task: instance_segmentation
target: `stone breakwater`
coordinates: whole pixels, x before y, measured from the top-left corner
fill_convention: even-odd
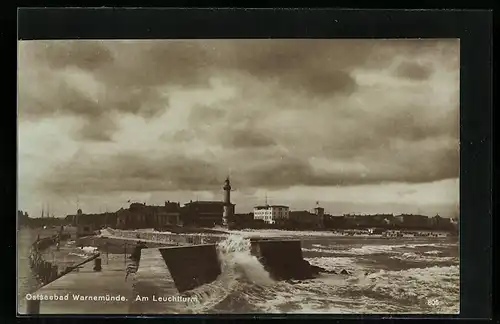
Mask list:
[[[272,239],[255,238],[248,241],[252,247],[250,253],[256,256],[259,261],[275,280],[303,279],[314,278],[320,273],[337,273],[328,270],[316,265],[312,265],[307,261],[302,258],[301,241],[276,238]],[[228,234],[200,233],[184,233],[180,234],[174,233],[164,232],[133,230],[118,230],[109,228],[101,231],[102,236],[140,240],[149,246],[151,241],[167,245],[187,246],[198,245],[212,245],[230,239]],[[184,269],[187,269],[186,262],[181,262],[179,257],[175,257],[175,262],[169,262],[165,259],[166,264],[171,268],[172,264],[184,264]],[[194,253],[194,249],[183,250],[179,255],[187,256]],[[339,274],[349,274],[349,272],[343,269]],[[178,251],[176,250],[167,249],[163,251]],[[214,259],[219,258],[215,255]]]
[[[145,231],[123,230],[110,229],[108,228],[101,231],[101,236],[111,236],[119,238],[140,239],[146,241],[153,241],[162,243],[178,245],[191,244],[197,245],[200,244],[216,243],[226,238],[226,236],[206,233],[184,233],[180,234],[165,232]]]
[[[46,261],[43,257],[43,252],[52,246],[57,244],[59,242],[66,240],[70,238],[69,234],[61,233],[63,234],[53,235],[49,237],[38,239],[32,244],[30,249],[29,256],[30,267],[34,273],[36,278],[44,285],[56,279],[59,275],[59,271],[58,266],[50,262]]]
[[[154,242],[170,245],[192,245],[215,244],[227,239],[231,235],[222,233],[221,234],[207,233],[185,233],[179,234],[175,233],[137,230],[121,230],[108,228],[101,231],[102,236],[111,236],[116,238],[137,239],[141,240],[147,244]],[[262,256],[260,248],[254,250],[252,253],[259,256],[259,261],[271,271],[272,275],[278,279],[302,279],[315,277],[320,273],[329,273],[347,275],[351,273],[343,268],[340,272],[331,271],[316,265],[312,265],[307,261],[302,258],[301,245],[299,241],[298,246],[293,250],[301,255],[294,259],[289,257],[289,251],[282,251],[288,257],[287,260],[292,260],[291,264],[284,262],[278,262],[283,259],[279,252],[266,257]],[[262,245],[266,246],[270,244],[274,250],[279,245],[262,238],[258,239],[251,239],[253,246]],[[281,245],[289,246],[290,242],[282,242]],[[291,273],[294,268],[298,273]]]

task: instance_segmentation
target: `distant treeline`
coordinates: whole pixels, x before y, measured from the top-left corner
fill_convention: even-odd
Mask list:
[[[65,225],[69,224],[68,221],[62,218],[51,217],[37,218],[33,218],[29,217],[28,213],[22,211],[18,211],[18,227],[24,227],[37,228],[45,226],[58,226]]]
[[[314,230],[363,229],[374,228],[384,230],[390,230],[445,231],[458,231],[458,225],[452,222],[448,219],[437,216],[429,218],[420,216],[412,220],[412,217],[405,221],[397,221],[394,216],[374,217],[370,216],[350,217],[325,215],[322,222],[310,222],[306,219],[299,221],[295,219],[288,219],[282,220],[273,224],[268,224],[262,220],[254,219],[252,213],[246,214],[237,214],[230,226],[234,229],[272,229],[295,230]],[[390,221],[385,221],[388,217]]]

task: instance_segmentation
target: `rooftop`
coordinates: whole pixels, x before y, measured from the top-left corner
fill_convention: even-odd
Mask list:
[[[201,204],[207,204],[218,205],[222,205],[225,203],[221,201],[191,201],[184,204],[184,205]]]
[[[256,209],[260,209],[277,208],[289,208],[289,206],[281,205],[262,205],[261,206],[257,206],[253,207]]]

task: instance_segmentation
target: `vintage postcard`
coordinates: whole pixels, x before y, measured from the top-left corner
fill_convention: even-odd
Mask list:
[[[224,314],[267,313],[398,314],[457,314],[459,310],[459,119],[460,43],[458,39],[272,39],[166,40],[27,40],[18,42],[18,313],[23,314]]]

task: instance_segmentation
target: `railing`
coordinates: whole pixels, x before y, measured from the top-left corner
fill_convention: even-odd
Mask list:
[[[59,275],[58,266],[50,262],[46,261],[43,257],[43,251],[47,249],[51,246],[57,244],[58,241],[69,239],[71,235],[64,233],[60,234],[49,237],[38,239],[33,243],[30,249],[29,256],[30,267],[33,271],[38,280],[43,284],[46,284],[56,279]]]
[[[145,240],[171,244],[196,244],[213,243],[219,241],[222,237],[217,236],[198,233],[175,234],[173,233],[149,232],[137,231],[117,230],[113,229],[106,229],[111,235],[118,237],[128,238]]]
[[[77,264],[72,266],[66,267],[66,269],[59,274],[57,270],[57,266],[52,266],[51,270],[47,270],[48,276],[45,281],[42,282],[42,287],[59,278],[71,272],[76,269],[79,269],[82,265],[94,260],[96,265],[94,268],[94,270],[100,271],[100,269],[95,269],[98,264],[100,268],[100,253],[98,253]],[[40,313],[40,309],[41,299],[28,299],[26,307],[26,314],[32,315]],[[43,257],[40,262],[41,267],[46,264],[47,269],[51,269],[48,265],[52,264],[49,262],[43,261]],[[41,270],[42,272],[45,270]]]

